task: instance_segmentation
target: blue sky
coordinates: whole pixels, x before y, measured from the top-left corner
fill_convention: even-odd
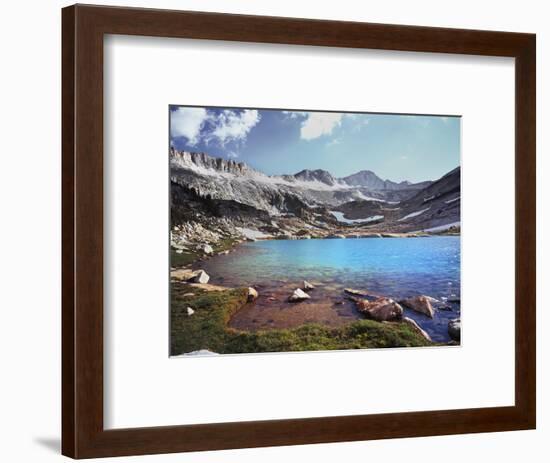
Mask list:
[[[303,169],[325,169],[338,178],[363,170],[372,170],[382,178],[397,181],[408,180],[412,181],[435,180],[460,164],[460,117],[454,117],[359,113],[337,113],[277,110],[170,106],[170,144],[179,150],[206,152],[213,156],[245,162],[252,167],[268,174],[293,174]]]

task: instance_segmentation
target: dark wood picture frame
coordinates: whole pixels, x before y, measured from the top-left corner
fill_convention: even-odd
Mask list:
[[[62,9],[62,403],[62,453],[73,458],[82,458],[316,443],[482,432],[534,429],[536,421],[535,302],[536,235],[535,156],[535,35],[529,34],[420,27],[159,10],[76,5]],[[103,39],[105,34],[114,34],[339,47],[511,57],[515,58],[515,192],[516,238],[515,259],[516,297],[515,304],[515,406],[502,407],[261,421],[105,430],[103,422]]]

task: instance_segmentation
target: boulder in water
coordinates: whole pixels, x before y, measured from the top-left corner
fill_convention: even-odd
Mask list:
[[[354,289],[350,288],[345,288],[344,291],[347,294],[351,296],[360,297],[367,297],[372,295],[367,292],[368,291]]]
[[[393,299],[385,297],[379,297],[373,301],[369,301],[364,299],[360,299],[356,300],[357,309],[368,317],[377,321],[389,321],[401,319],[403,314],[403,308],[396,302]]]
[[[299,288],[294,291],[292,295],[288,298],[289,302],[300,302],[310,298],[310,296],[302,290]]]
[[[459,318],[451,320],[448,324],[448,333],[452,340],[455,341],[460,342],[461,336],[461,322],[460,318]]]
[[[247,297],[247,301],[250,302],[251,302],[257,299],[258,297],[258,293],[256,289],[252,287],[249,287],[248,290]]]
[[[434,310],[431,303],[429,297],[421,295],[419,296],[409,297],[409,298],[399,301],[402,305],[408,308],[424,314],[433,319],[434,314]]]
[[[432,340],[428,333],[420,327],[416,321],[412,319],[407,317],[403,317],[403,322],[408,324],[411,326],[428,341],[432,342]]]
[[[305,279],[303,282],[303,290],[305,291],[309,291],[315,289],[315,286],[307,281]]]

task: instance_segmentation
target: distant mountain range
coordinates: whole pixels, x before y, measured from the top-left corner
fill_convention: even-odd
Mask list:
[[[315,225],[332,221],[343,226],[372,223],[381,224],[389,230],[401,230],[406,231],[436,227],[460,221],[460,168],[458,167],[438,180],[413,183],[407,181],[397,182],[382,179],[370,170],[363,170],[342,178],[336,178],[330,172],[320,169],[312,170],[306,169],[294,174],[270,176],[252,168],[244,163],[212,157],[204,153],[189,152],[172,149],[170,153],[170,176],[172,185],[191,191],[195,198],[206,198],[213,201],[226,212],[238,217],[240,209],[247,217],[253,216],[256,209],[258,217],[279,217],[286,214],[301,217],[307,223]]]
[[[233,199],[267,211],[272,211],[274,207],[280,212],[285,212],[285,197],[294,196],[306,204],[325,205],[337,205],[354,200],[368,199],[395,202],[411,197],[419,190],[432,183],[428,181],[417,183],[404,182],[398,183],[388,180],[383,180],[374,173],[365,170],[343,178],[335,178],[328,171],[320,169],[312,170],[303,170],[293,175],[269,176],[248,166],[244,163],[212,157],[204,153],[186,152],[172,150],[170,158],[171,176],[174,181],[193,187],[204,194],[208,194],[221,199]],[[214,176],[218,181],[211,181]]]

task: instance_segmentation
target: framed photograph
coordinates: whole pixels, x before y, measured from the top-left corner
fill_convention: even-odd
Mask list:
[[[75,5],[63,9],[63,337],[62,452],[72,458],[83,458],[529,429],[535,428],[535,36],[527,34],[189,12]]]

